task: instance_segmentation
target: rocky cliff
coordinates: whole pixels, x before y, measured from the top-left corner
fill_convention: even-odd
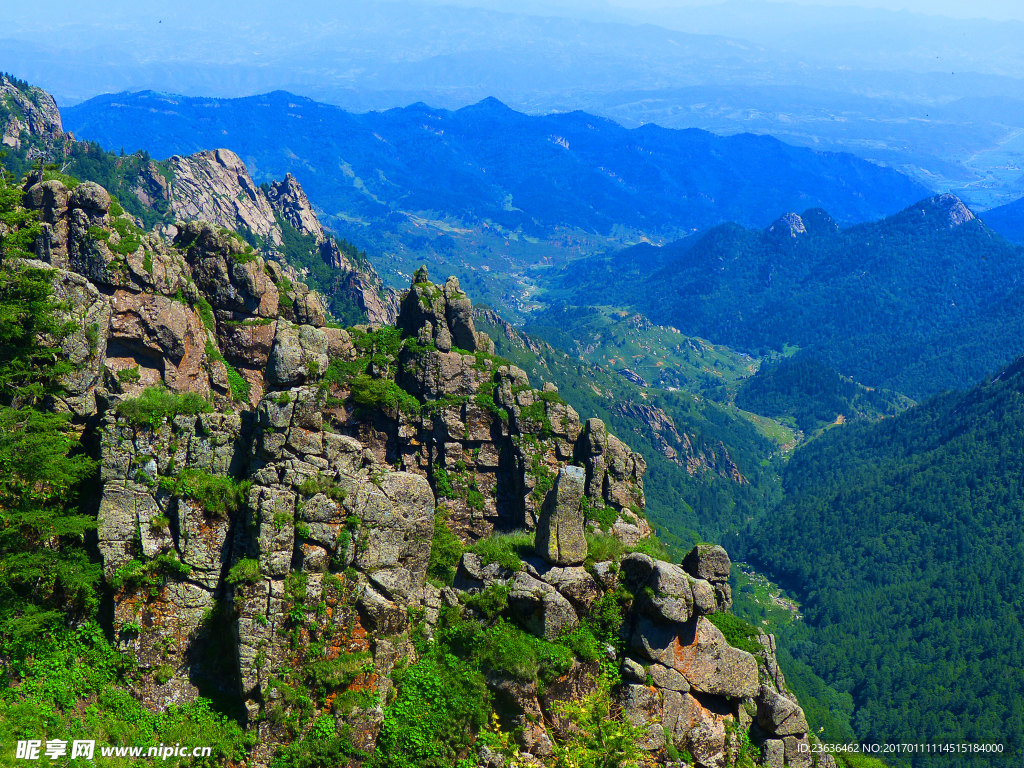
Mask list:
[[[402,747],[394,721],[413,687],[409,676],[439,645],[472,660],[486,685],[480,699],[516,738],[504,748],[469,728],[451,755],[480,765],[545,764],[576,731],[563,705],[588,699],[605,680],[614,698],[613,720],[630,725],[649,765],[692,764],[715,768],[755,759],[769,766],[810,766],[807,722],[777,668],[772,637],[741,638],[728,624],[730,559],[721,547],[698,546],[678,565],[663,559],[644,516],[644,461],[595,419],[581,419],[550,384],[535,390],[522,370],[495,356],[493,341],[475,328],[471,301],[454,277],[435,285],[421,268],[402,297],[395,326],[331,325],[318,296],[232,231],[203,222],[180,222],[172,240],[142,231],[101,186],[30,179],[22,202],[43,222],[33,263],[54,271],[54,289],[78,330],[65,341],[64,352],[76,366],[53,405],[77,423],[84,447],[100,460],[95,547],[108,589],[108,629],[137,666],[130,693],[154,713],[216,691],[243,704],[247,726],[259,736],[249,761],[258,767],[326,728],[346,744],[338,763],[385,765]],[[288,180],[267,195],[251,186],[249,204],[232,206],[237,217],[281,205],[282,218],[317,236],[296,184]],[[195,181],[196,212],[224,201]],[[242,169],[223,153],[203,157],[241,178]]]
[[[322,260],[338,271],[342,282],[336,289],[352,296],[371,323],[393,324],[396,318],[397,292],[385,287],[369,263],[356,264],[343,253],[335,239],[325,232],[302,187],[290,173],[283,181],[261,186],[256,185],[242,160],[230,150],[218,149],[183,157],[174,155],[166,161],[166,172],[161,172],[154,164],[140,179],[136,194],[163,194],[176,218],[184,221],[201,220],[240,232],[251,233],[266,252],[280,252],[285,242],[284,227],[290,227],[300,235],[312,238]]]
[[[174,156],[164,161],[153,161],[145,153],[116,157],[96,145],[75,141],[74,136],[63,131],[60,114],[52,97],[43,90],[7,76],[0,76],[0,141],[15,155],[6,162],[8,170],[20,171],[42,160],[46,169],[36,173],[35,180],[62,179],[65,170],[87,180],[116,181],[118,202],[130,211],[133,224],[155,229],[170,240],[176,235],[178,221],[201,221],[237,232],[265,258],[279,262],[287,278],[304,282],[317,279],[329,305],[335,297],[373,323],[394,324],[399,296],[395,290],[385,287],[365,255],[338,241],[322,227],[311,204],[298,181],[289,174],[284,180],[257,185],[243,162],[234,152],[222,149],[200,152],[186,157]],[[294,249],[307,250],[316,263],[328,266],[327,274],[314,277],[308,264],[293,263]]]
[[[13,149],[23,149],[32,157],[37,157],[61,143],[66,138],[71,139],[70,134],[64,134],[59,111],[52,97],[42,89],[0,74],[0,144]]]

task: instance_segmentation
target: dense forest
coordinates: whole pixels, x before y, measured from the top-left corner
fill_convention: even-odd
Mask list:
[[[701,237],[667,246],[652,260],[650,246],[642,246],[642,256],[626,251],[573,263],[563,274],[561,290],[552,295],[569,304],[590,304],[596,294],[603,303],[635,307],[656,322],[678,327],[681,331],[754,353],[793,345],[806,350],[826,364],[866,385],[892,389],[916,399],[949,388],[966,388],[1024,351],[1024,331],[1019,319],[1024,308],[1024,251],[985,227],[952,195],[921,202],[887,219],[842,230],[820,209],[779,221],[764,231],[749,230],[732,223],[714,228]]]
[[[943,394],[894,418],[831,430],[797,450],[784,471],[785,498],[779,509],[746,537],[747,556],[804,598],[805,630],[788,638],[788,651],[854,700],[853,727],[859,738],[879,742],[951,743],[1001,743],[1018,763],[1024,753],[1024,634],[1020,619],[1024,603],[1019,586],[1024,580],[1024,490],[1019,469],[1024,465],[1024,358],[965,394]],[[952,759],[957,766],[993,765],[991,756]],[[914,757],[898,763],[924,766],[934,758]]]
[[[809,356],[800,354],[773,362],[764,363],[754,376],[748,378],[740,384],[735,400],[737,407],[762,415],[791,422],[807,435],[827,427],[857,419],[874,419],[893,415],[911,406],[913,402],[898,394],[885,390],[868,388],[841,375]]]

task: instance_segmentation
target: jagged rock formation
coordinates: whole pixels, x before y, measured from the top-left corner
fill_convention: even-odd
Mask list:
[[[243,234],[257,246],[263,256],[277,261],[288,279],[303,283],[305,275],[287,261],[283,227],[293,227],[297,235],[311,237],[322,261],[340,273],[329,289],[333,295],[345,296],[373,323],[392,324],[397,316],[398,294],[385,286],[368,261],[349,258],[332,236],[325,232],[299,183],[289,174],[284,181],[270,183],[266,192],[253,181],[243,161],[228,149],[203,151],[187,157],[175,156],[161,162],[145,159],[124,179],[120,194],[131,196],[163,219],[158,228],[170,240],[177,234],[177,222],[199,220]],[[19,151],[22,160],[42,159],[67,165],[75,154],[86,156],[97,151],[94,146],[76,143],[73,135],[63,131],[60,115],[52,97],[41,89],[6,77],[0,78],[0,143]]]
[[[55,147],[64,140],[60,113],[52,97],[40,88],[12,82],[9,78],[3,75],[0,79],[0,100],[7,109],[0,110],[0,144],[19,150],[27,142],[30,157],[39,156],[41,150]]]
[[[181,223],[173,242],[141,231],[100,186],[49,181],[31,185],[23,200],[45,223],[34,249],[81,329],[68,339],[65,352],[80,365],[55,407],[71,414],[102,463],[96,542],[112,597],[112,630],[141,670],[131,692],[153,712],[194,700],[209,687],[240,699],[259,738],[251,762],[264,766],[294,735],[283,726],[309,676],[329,680],[331,695],[311,713],[348,728],[355,748],[373,751],[394,691],[393,669],[417,661],[410,631],[436,632],[442,611],[473,614],[470,598],[500,587],[508,620],[550,643],[583,626],[601,599],[622,600],[623,684],[616,690],[622,716],[642,726],[651,764],[667,764],[671,749],[689,750],[701,767],[719,768],[734,759],[741,727],[765,744],[771,765],[806,765],[807,722],[786,688],[767,637],[757,657],[731,646],[708,617],[729,607],[729,558],[721,548],[697,548],[680,566],[637,553],[595,557],[585,536],[604,530],[628,551],[651,536],[643,514],[646,464],[597,419],[582,420],[550,384],[534,390],[523,371],[494,356],[492,340],[474,329],[472,305],[454,277],[437,287],[418,270],[394,328],[330,328],[315,294],[232,233],[204,223]],[[513,720],[522,751],[541,759],[570,726],[556,706],[592,693],[602,663],[579,658],[546,686],[493,671],[486,683]],[[513,528],[533,531],[537,554],[512,567],[466,551],[450,587],[426,580],[435,529],[446,525],[464,545]],[[275,198],[300,199],[290,183]]]
[[[671,417],[660,408],[631,400],[616,405],[616,410],[621,414],[644,423],[651,429],[653,439],[663,455],[672,462],[685,467],[690,475],[700,475],[711,472],[740,484],[749,483],[730,456],[724,444],[720,440],[714,451],[696,448],[690,434],[678,431]]]
[[[325,262],[343,273],[345,284],[342,289],[354,298],[372,323],[393,324],[397,314],[397,292],[385,287],[372,268],[353,264],[342,252],[334,239],[325,232],[300,184],[289,173],[284,181],[271,183],[267,192],[253,181],[243,161],[231,150],[220,149],[200,152],[186,157],[173,156],[166,161],[171,179],[164,192],[174,214],[182,220],[203,220],[218,226],[255,235],[272,251],[282,246],[285,237],[278,216],[300,234],[312,237]],[[154,179],[155,186],[160,188],[159,180]]]

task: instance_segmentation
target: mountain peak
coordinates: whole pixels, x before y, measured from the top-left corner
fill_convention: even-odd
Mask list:
[[[807,229],[801,216],[793,212],[789,212],[782,215],[766,229],[766,234],[770,237],[777,239],[796,238],[800,235],[807,234]]]
[[[976,219],[976,217],[958,197],[949,193],[945,193],[920,202],[915,207],[924,217],[935,217],[940,222],[951,229]]]
[[[464,107],[461,111],[474,111],[479,112],[484,111],[494,113],[501,113],[508,114],[516,111],[495,97],[491,96],[481,100],[475,104]]]

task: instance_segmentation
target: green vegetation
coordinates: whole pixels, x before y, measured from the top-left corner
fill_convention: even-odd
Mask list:
[[[212,412],[213,406],[208,400],[195,393],[175,393],[162,386],[146,387],[138,397],[124,400],[117,405],[116,411],[119,416],[136,426],[147,425],[154,429],[158,428],[165,419],[171,420],[180,415],[194,416],[199,414]]]
[[[190,757],[168,763],[207,766],[243,761],[256,742],[231,714],[216,710],[206,697],[158,714],[150,712],[129,693],[142,674],[130,656],[119,653],[98,625],[101,568],[90,560],[83,533],[95,526],[95,518],[77,509],[79,495],[93,492],[88,483],[95,475],[95,464],[77,450],[77,436],[65,417],[42,410],[45,397],[59,392],[58,379],[72,369],[60,349],[60,341],[79,328],[60,319],[50,283],[54,272],[16,266],[10,258],[25,255],[25,248],[34,238],[34,218],[18,207],[19,190],[7,188],[0,193],[0,317],[0,723],[0,742],[8,746],[20,739],[94,739],[104,744],[146,747],[178,742],[212,746],[212,756],[198,761]],[[164,555],[148,561],[132,561],[119,569],[110,586],[158,589],[168,578],[179,578],[190,569],[174,557]],[[146,421],[180,411],[181,403],[150,396],[134,413]],[[51,347],[40,343],[40,333],[56,343]],[[119,629],[130,634],[135,627],[129,622]]]
[[[852,725],[858,739],[877,742],[1003,742],[1008,759],[1019,761],[1024,752],[1024,716],[1020,698],[1024,685],[1024,631],[1020,623],[1024,598],[1014,586],[1024,580],[1024,536],[1020,525],[1024,496],[1017,469],[1024,463],[1024,365],[1021,361],[969,392],[939,396],[894,418],[831,430],[795,452],[785,471],[787,497],[780,509],[763,523],[748,540],[749,558],[800,596],[806,621],[786,637],[785,648],[852,703]],[[969,757],[948,759],[950,765],[972,765]]]
[[[335,478],[318,473],[317,475],[308,477],[299,485],[297,489],[299,493],[305,496],[312,496],[321,493],[338,502],[344,501],[347,495],[347,491],[344,487],[340,486]]]
[[[1016,284],[1022,249],[1002,239],[977,220],[950,226],[950,210],[926,200],[888,218],[840,230],[822,209],[804,212],[805,234],[782,238],[734,224],[718,225],[699,238],[685,239],[656,250],[644,245],[575,263],[564,272],[562,289],[553,292],[571,305],[587,304],[595,294],[605,303],[633,307],[654,321],[760,356],[791,343],[856,381],[901,392],[917,399],[952,387],[968,387],[1024,349],[1024,334],[1020,320],[1024,289]]]
[[[44,410],[46,396],[59,392],[59,377],[72,370],[58,343],[76,329],[74,323],[62,321],[57,312],[65,307],[53,299],[52,271],[16,265],[11,259],[23,256],[37,229],[33,218],[18,208],[19,192],[4,188],[0,192],[0,231],[9,228],[0,238],[0,637],[19,640],[62,625],[68,615],[88,614],[98,606],[96,588],[101,572],[86,553],[83,534],[96,525],[93,517],[78,510],[78,496],[83,483],[95,473],[96,464],[77,450],[77,437],[67,417]],[[51,347],[40,340],[41,333],[57,342]]]
[[[304,279],[309,287],[320,292],[328,300],[330,312],[343,325],[352,325],[365,322],[365,314],[353,297],[353,292],[347,289],[347,274],[326,263],[314,236],[300,234],[288,221],[277,215],[277,222],[281,228],[283,239],[282,249],[288,262],[298,270],[307,270]],[[366,270],[370,265],[365,253],[343,239],[335,239],[329,234],[340,252],[355,268]]]
[[[227,579],[228,583],[235,585],[244,584],[253,584],[258,582],[262,577],[258,560],[250,558],[241,558],[230,570]]]
[[[438,507],[435,513],[433,534],[430,559],[428,567],[428,577],[448,585],[453,583],[459,561],[463,551],[461,542],[448,525],[446,519],[444,507]]]
[[[151,713],[130,694],[131,683],[141,675],[130,656],[121,654],[110,644],[95,621],[87,621],[74,629],[59,627],[17,643],[6,636],[2,646],[3,666],[10,682],[0,688],[0,739],[6,746],[20,739],[43,738],[64,740],[93,739],[105,744],[148,748],[162,743],[201,744],[213,748],[209,758],[171,758],[166,765],[210,767],[244,760],[257,741],[254,734],[246,732],[234,718],[216,710],[209,699],[203,698],[182,706],[172,705],[163,713]],[[162,677],[165,671],[158,668],[157,673]],[[17,678],[10,673],[17,669]]]
[[[420,403],[414,396],[408,393],[392,380],[386,379],[376,379],[366,375],[359,375],[350,382],[350,387],[354,402],[359,406],[365,409],[374,409],[378,408],[390,411],[402,411],[410,413],[418,413],[420,409]]]
[[[645,512],[656,532],[675,558],[684,555],[696,541],[718,538],[730,531],[737,531],[750,520],[760,518],[781,495],[774,454],[778,447],[732,408],[690,393],[645,389],[619,375],[585,363],[542,342],[530,342],[538,351],[519,340],[510,340],[503,329],[479,314],[474,318],[477,328],[490,334],[501,354],[528,373],[534,386],[550,381],[558,386],[558,395],[583,416],[600,418],[611,432],[645,457],[649,469],[644,479],[647,504]],[[702,455],[718,461],[720,445],[727,446],[729,456],[747,482],[737,483],[715,471],[689,473],[686,463],[688,443],[695,459]],[[683,440],[636,415],[633,404],[662,410]],[[663,439],[677,452],[678,462],[667,457],[663,451]],[[536,471],[542,486],[551,479]]]
[[[571,729],[571,736],[564,742],[555,744],[554,755],[556,768],[623,768],[640,765],[643,753],[637,745],[645,729],[611,716],[613,710],[611,688],[609,681],[602,676],[596,691],[579,701],[559,702],[555,707],[557,714],[566,718],[577,727]]]
[[[247,480],[240,481],[226,475],[213,475],[200,470],[185,469],[175,478],[161,478],[160,486],[166,492],[185,497],[197,504],[208,514],[225,519],[231,514],[241,510],[245,506],[251,482]]]
[[[741,618],[731,613],[723,613],[719,612],[706,616],[708,620],[721,631],[730,645],[753,654],[759,653],[762,649],[756,639],[758,633],[757,629]]]
[[[736,391],[737,386],[754,372],[757,363],[748,356],[698,338],[685,336],[673,328],[655,325],[641,314],[610,306],[574,306],[559,308],[534,316],[525,328],[525,332],[543,339],[573,356],[615,372],[629,371],[649,386],[664,389],[671,387],[701,394],[716,400],[725,401]]]
[[[205,298],[200,296],[194,304],[206,328],[211,331],[215,331],[215,319],[213,313],[212,306]]]
[[[833,424],[860,419],[876,419],[895,415],[913,405],[912,401],[898,394],[884,390],[867,388],[843,376],[804,354],[793,357],[783,357],[778,363],[762,365],[756,374],[741,384],[735,402],[739,408],[769,417],[788,420],[807,434],[815,433]]]
[[[221,362],[225,367],[230,390],[233,398],[236,402],[248,403],[251,395],[251,386],[223,356],[219,349],[213,341],[207,340],[205,349],[207,356],[211,359]],[[202,307],[199,311],[202,315]]]
[[[534,532],[522,530],[506,533],[496,532],[490,536],[481,539],[466,549],[480,556],[483,564],[497,563],[503,568],[514,571],[520,570],[523,565],[521,558],[533,556],[534,552]]]
[[[459,757],[474,741],[474,733],[484,725],[490,708],[490,696],[482,673],[471,664],[451,654],[433,652],[403,672],[398,670],[394,676],[399,693],[394,703],[387,708],[377,747],[368,765],[372,768],[440,768],[457,765]]]

